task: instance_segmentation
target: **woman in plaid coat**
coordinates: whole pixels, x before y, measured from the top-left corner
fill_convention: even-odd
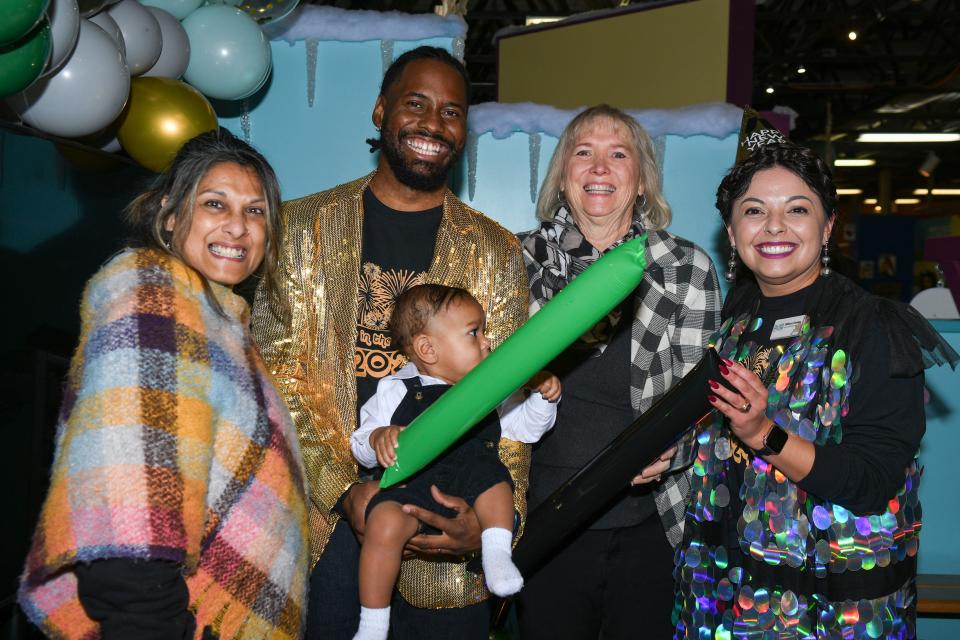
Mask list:
[[[280,187],[264,157],[225,131],[205,133],[184,145],[169,170],[128,208],[141,247],[116,254],[87,284],[81,308],[82,331],[65,389],[50,489],[41,514],[21,582],[19,603],[27,615],[46,635],[56,638],[300,638],[304,612],[308,550],[303,474],[296,434],[287,410],[257,352],[248,330],[248,305],[230,289],[258,270],[269,283],[274,277]]]
[[[651,139],[632,117],[605,104],[587,109],[573,119],[562,134],[539,195],[538,210],[541,226],[523,238],[523,251],[531,284],[531,315],[603,253],[639,235],[646,234],[648,268],[638,289],[556,360],[549,368],[563,380],[565,392],[554,430],[535,447],[530,477],[530,505],[534,508],[628,426],[698,363],[719,320],[720,301],[717,274],[707,254],[695,244],[664,231],[670,220],[670,209],[662,195]],[[598,517],[529,581],[520,597],[520,621],[524,638],[670,637],[673,599],[672,549],[680,542],[689,483],[687,449],[646,468]]]

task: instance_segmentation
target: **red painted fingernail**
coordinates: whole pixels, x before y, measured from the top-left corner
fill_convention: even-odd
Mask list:
[[[712,403],[716,403],[718,400],[718,398],[717,397],[713,395],[709,395],[708,397],[708,401]]]
[[[711,388],[715,389],[719,388],[719,384],[713,380],[708,380],[708,384],[709,384]]]
[[[722,362],[728,366],[732,366],[733,362],[731,360],[724,358],[723,357]]]
[[[729,369],[725,366],[721,364],[719,367],[720,372],[724,375],[726,375],[729,373]]]

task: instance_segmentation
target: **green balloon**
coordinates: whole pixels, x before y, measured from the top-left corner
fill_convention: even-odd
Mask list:
[[[27,37],[11,46],[0,48],[0,97],[16,94],[30,86],[39,76],[47,64],[51,49],[51,30],[49,24],[44,24]]]
[[[11,45],[18,41],[31,31],[42,18],[50,0],[0,0],[0,47]]]
[[[646,235],[622,244],[598,260],[569,284],[535,315],[399,434],[395,464],[385,470],[379,486],[386,488],[402,481],[424,468],[513,392],[556,357],[636,288],[643,276],[647,263],[645,253]]]

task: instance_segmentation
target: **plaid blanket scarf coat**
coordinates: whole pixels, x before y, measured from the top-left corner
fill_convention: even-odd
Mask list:
[[[211,306],[198,275],[173,258],[148,249],[124,251],[108,263],[88,283],[81,308],[82,334],[69,371],[59,423],[50,489],[39,520],[20,586],[19,602],[29,618],[51,637],[92,639],[99,637],[99,625],[88,617],[78,599],[73,565],[109,558],[174,561],[182,566],[199,637],[207,625],[221,638],[298,638],[301,633],[307,583],[308,548],[303,474],[296,434],[287,410],[259,358],[247,328],[248,305],[224,286],[209,284],[226,317]]]
[[[697,364],[703,355],[710,336],[718,328],[720,304],[719,282],[713,265],[707,254],[694,243],[662,230],[646,230],[648,266],[637,292],[631,328],[630,396],[635,417],[646,411]],[[568,283],[602,255],[584,239],[567,209],[560,209],[553,220],[542,222],[539,228],[522,236],[523,255],[530,281],[530,316],[534,314]],[[691,471],[666,474],[654,491],[655,502],[668,540],[674,548],[681,542]],[[695,442],[688,438],[679,447],[671,468],[676,470],[692,464]],[[637,216],[624,238],[610,246],[607,251],[646,232],[643,221]]]

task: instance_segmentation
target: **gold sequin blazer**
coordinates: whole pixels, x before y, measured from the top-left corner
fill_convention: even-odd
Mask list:
[[[286,399],[298,431],[309,485],[310,503],[311,567],[317,562],[339,517],[331,510],[344,491],[359,478],[348,440],[356,425],[355,355],[363,214],[362,195],[374,173],[352,182],[283,204],[282,217],[280,298],[286,300],[289,310],[279,310],[262,289],[257,291],[252,320],[253,334]],[[527,278],[518,240],[503,227],[465,204],[447,190],[443,204],[443,212],[426,281],[464,288],[477,298],[487,313],[487,334],[495,347],[527,320]],[[423,608],[463,607],[488,598],[482,577],[465,570],[465,564],[415,558],[403,562],[398,586],[403,597],[412,605]],[[526,507],[530,446],[502,439],[499,452],[515,483],[515,507],[523,520]]]

